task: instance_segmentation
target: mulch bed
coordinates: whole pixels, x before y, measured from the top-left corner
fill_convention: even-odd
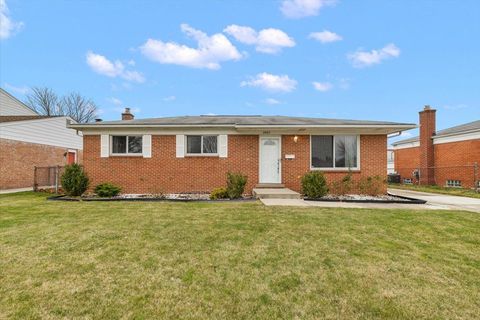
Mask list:
[[[65,195],[57,195],[48,197],[47,200],[62,201],[130,201],[128,202],[137,201],[149,201],[153,202],[157,201],[178,202],[232,202],[251,201],[255,201],[256,199],[249,197],[245,197],[238,199],[221,199],[213,200],[209,199],[209,194],[173,194],[159,195],[137,194],[128,194],[126,195],[122,195],[106,198],[108,197],[87,196],[77,197],[73,197]]]
[[[316,199],[310,198],[304,198],[305,201],[313,201],[336,202],[340,202],[363,203],[388,203],[411,204],[425,204],[427,201],[414,198],[395,195],[388,193],[387,195],[375,196],[353,195],[338,196],[328,195],[325,197]]]

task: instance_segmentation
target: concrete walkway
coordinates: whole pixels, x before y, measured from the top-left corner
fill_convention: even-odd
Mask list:
[[[480,199],[427,193],[394,189],[387,190],[392,194],[425,200],[427,200],[427,204],[420,204],[372,203],[359,203],[337,202],[309,201],[305,201],[302,199],[260,199],[263,204],[269,206],[287,206],[310,207],[346,208],[386,209],[428,210],[463,210],[476,212],[480,212]]]
[[[415,191],[395,189],[387,189],[391,194],[415,198],[423,200],[426,200],[428,204],[435,206],[441,206],[447,209],[452,210],[464,210],[476,212],[480,213],[480,199],[476,198],[463,197],[459,196],[453,196],[441,194],[428,193]]]
[[[12,189],[8,189],[0,190],[0,194],[7,194],[21,192],[29,191],[33,191],[33,188],[31,187],[27,188],[22,188]]]

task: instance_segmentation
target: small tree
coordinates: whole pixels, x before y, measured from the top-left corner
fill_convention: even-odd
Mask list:
[[[61,179],[62,188],[64,189],[67,195],[72,196],[80,196],[87,190],[89,183],[88,177],[85,173],[80,165],[76,164],[70,164],[72,165],[67,165]]]
[[[324,174],[320,171],[314,171],[306,173],[301,179],[302,189],[302,193],[309,198],[315,199],[320,198],[324,196],[328,193],[328,189],[326,181]]]
[[[227,193],[229,198],[232,199],[237,199],[242,197],[247,181],[247,176],[244,175],[240,173],[232,173],[228,172],[227,175]]]

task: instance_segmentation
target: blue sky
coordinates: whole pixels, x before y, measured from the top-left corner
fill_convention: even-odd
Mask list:
[[[133,109],[137,118],[191,114],[277,114],[282,115],[417,122],[418,112],[427,103],[437,109],[438,129],[480,119],[480,1],[381,1],[313,0],[239,1],[36,1],[0,0],[2,18],[0,50],[0,85],[22,100],[28,87],[35,86],[51,87],[60,94],[76,91],[92,99],[100,106],[102,119],[117,119],[121,108],[128,106]]]

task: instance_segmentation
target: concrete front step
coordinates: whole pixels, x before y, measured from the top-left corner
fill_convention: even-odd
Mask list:
[[[280,183],[260,183],[256,185],[255,188],[285,188],[285,185]]]
[[[301,198],[299,193],[287,188],[254,188],[253,191],[253,195],[258,199],[299,199]]]

